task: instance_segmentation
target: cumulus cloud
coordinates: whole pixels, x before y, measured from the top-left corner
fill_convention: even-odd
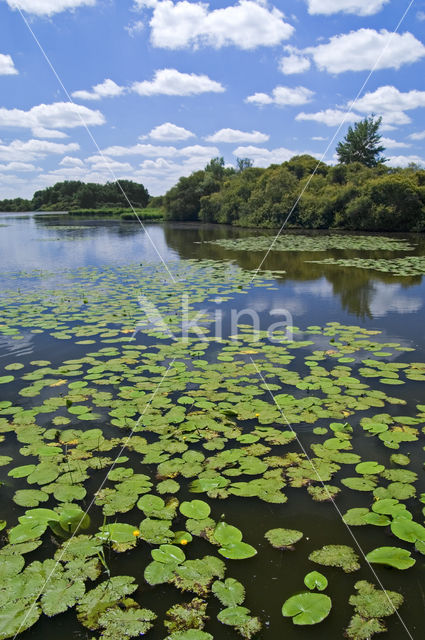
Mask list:
[[[272,92],[271,94],[261,93],[256,93],[246,98],[246,103],[252,103],[258,106],[273,104],[280,106],[298,106],[311,102],[315,92],[301,86],[293,88],[281,86],[277,86]]]
[[[391,0],[307,0],[309,14],[317,14],[330,15],[340,12],[354,14],[360,16],[369,16],[377,13]]]
[[[144,156],[150,158],[160,157],[167,158],[186,156],[191,156],[212,158],[219,155],[219,149],[215,147],[196,145],[189,146],[178,149],[173,146],[167,146],[147,144],[137,144],[129,147],[121,146],[112,146],[102,150],[106,156],[117,157],[135,155]]]
[[[103,98],[114,97],[120,96],[124,93],[126,89],[124,87],[120,86],[110,79],[105,79],[104,82],[93,86],[91,91],[83,90],[79,90],[72,93],[72,97],[77,99],[88,100],[99,100]]]
[[[417,164],[421,166],[425,166],[425,160],[419,156],[415,155],[411,155],[407,156],[399,155],[401,156],[393,156],[389,158],[387,164],[393,167],[399,167],[404,168],[408,167],[412,163]]]
[[[228,128],[224,128],[217,131],[213,134],[205,138],[208,142],[217,143],[234,143],[232,144],[251,143],[256,144],[269,141],[270,136],[255,130],[251,132],[247,132],[235,129]]]
[[[245,50],[255,49],[260,46],[276,46],[293,34],[294,28],[285,22],[283,13],[274,7],[269,7],[264,3],[252,0],[240,0],[235,4],[223,8],[211,10],[209,4],[202,2],[191,2],[184,0],[175,3],[171,0],[165,0],[158,2],[136,1],[140,8],[153,7],[153,14],[150,23],[152,44],[157,47],[175,49],[204,46],[219,48],[232,45]]]
[[[291,159],[297,152],[282,147],[270,150],[269,149],[257,147],[250,145],[248,146],[238,146],[232,153],[237,157],[247,157],[253,160],[255,166],[262,167],[267,167],[271,164],[280,164]]]
[[[412,110],[421,107],[425,107],[425,91],[414,90],[406,92],[402,92],[395,87],[390,85],[386,85],[378,88],[376,91],[367,93],[356,102],[356,110],[366,113],[375,113],[390,112],[401,113],[408,110]]]
[[[75,9],[84,6],[93,6],[96,4],[96,0],[5,0],[12,9],[19,9],[27,13],[40,16],[49,16],[66,10]]]
[[[33,136],[40,138],[61,139],[69,137],[67,134],[61,131],[53,129],[47,129],[43,127],[36,127],[32,129]]]
[[[409,138],[416,141],[420,141],[425,139],[425,131],[421,131],[423,132],[417,132],[410,135]]]
[[[132,90],[142,96],[162,95],[177,96],[190,96],[210,92],[217,93],[221,93],[225,91],[224,87],[219,83],[210,79],[207,75],[202,75],[182,73],[174,69],[167,68],[155,72],[154,79],[150,81],[137,82],[132,85]]]
[[[331,127],[339,126],[345,117],[345,122],[350,123],[358,121],[361,116],[351,113],[347,115],[346,112],[339,109],[327,109],[313,113],[308,113],[302,112],[296,115],[296,120],[301,121],[311,121],[321,123]]]
[[[401,148],[407,148],[411,146],[410,144],[404,142],[400,142],[393,139],[392,138],[382,137],[381,142],[385,147],[390,149]]]
[[[149,136],[152,139],[160,141],[174,141],[187,140],[188,138],[195,137],[195,134],[188,130],[183,127],[178,126],[169,122],[167,122],[154,128],[150,132],[147,136],[141,136],[140,139],[144,139]]]
[[[310,59],[290,46],[285,49],[288,51],[289,55],[281,58],[279,64],[279,68],[281,72],[287,75],[302,73],[310,69],[311,65]]]
[[[0,160],[7,162],[29,162],[38,159],[44,158],[48,155],[53,154],[57,154],[62,155],[69,152],[78,151],[80,146],[76,143],[63,144],[42,140],[31,140],[25,141],[19,140],[15,140],[9,144],[0,143]]]
[[[101,112],[92,110],[84,106],[70,103],[62,103],[42,104],[34,107],[27,111],[15,109],[0,108],[0,127],[27,128],[39,133],[41,128],[45,135],[46,130],[65,128],[72,128],[83,126],[83,122],[89,126],[105,124],[105,118]]]
[[[309,53],[320,70],[325,70],[331,73],[337,74],[348,71],[359,71],[370,70],[376,65],[376,69],[398,69],[404,64],[416,62],[425,56],[425,46],[410,33],[394,34],[384,29],[379,32],[373,29],[363,28],[346,34],[333,36],[327,43],[305,49],[305,53]]]
[[[66,156],[60,161],[59,165],[62,166],[77,166],[82,167],[84,166],[84,162],[79,158],[74,157],[70,156]]]
[[[7,54],[0,54],[0,75],[16,75],[19,73],[15,67],[13,60],[11,56]]]
[[[19,162],[10,162],[7,164],[0,164],[0,172],[6,171],[17,172],[32,172],[42,170],[34,165],[29,163]]]

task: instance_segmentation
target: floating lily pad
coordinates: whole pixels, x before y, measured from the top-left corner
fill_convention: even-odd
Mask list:
[[[316,571],[314,571],[307,574],[304,579],[304,583],[308,589],[312,590],[316,589],[319,591],[323,591],[327,588],[328,584],[328,580],[324,575]]]
[[[287,549],[292,547],[296,543],[303,538],[303,533],[299,531],[295,530],[287,529],[273,529],[266,532],[265,537],[274,548],[279,549]]]
[[[207,518],[211,514],[211,510],[208,504],[203,501],[199,500],[194,500],[190,502],[185,502],[181,503],[180,508],[181,513],[187,517],[193,519],[197,520],[201,520]]]
[[[381,564],[402,570],[406,570],[414,565],[416,561],[411,557],[411,553],[404,549],[396,547],[380,547],[367,554],[366,558],[370,563]]]
[[[357,555],[351,547],[343,545],[325,545],[322,549],[312,552],[309,557],[310,560],[322,565],[341,568],[346,573],[350,573],[356,571],[360,568],[359,559]]]
[[[294,625],[313,625],[322,622],[330,613],[332,606],[331,600],[327,595],[308,592],[290,597],[284,604],[282,610],[283,617],[291,617]]]

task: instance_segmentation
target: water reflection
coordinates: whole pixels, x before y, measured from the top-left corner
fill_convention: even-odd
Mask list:
[[[147,224],[144,230],[138,223],[113,220],[71,218],[64,214],[23,215],[3,214],[0,221],[7,226],[0,227],[0,265],[3,270],[31,270],[39,268],[50,271],[66,268],[147,262],[159,262],[160,258],[152,243],[166,262],[193,258],[232,261],[244,269],[256,269],[264,256],[263,252],[230,251],[206,241],[224,238],[244,238],[257,234],[256,230],[190,223]],[[251,302],[254,308],[262,305],[269,310],[283,305],[297,317],[309,314],[320,314],[325,303],[326,312],[338,315],[342,311],[364,321],[371,320],[394,314],[415,314],[423,308],[424,293],[423,277],[399,277],[381,272],[330,265],[313,264],[309,261],[329,257],[343,258],[362,257],[366,258],[381,257],[391,258],[403,256],[404,252],[329,251],[323,252],[270,252],[263,268],[286,272],[275,275],[279,292],[277,300],[268,292],[263,301],[259,291]],[[419,236],[397,234],[416,245],[414,255],[425,255],[425,241]],[[275,236],[273,231],[261,230],[261,235]]]

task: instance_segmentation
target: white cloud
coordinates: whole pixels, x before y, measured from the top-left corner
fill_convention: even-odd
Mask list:
[[[256,144],[269,141],[270,136],[255,130],[251,132],[246,132],[239,130],[228,128],[224,128],[205,138],[208,142],[219,143],[234,143],[232,144],[251,143]]]
[[[32,172],[37,171],[41,169],[32,164],[20,162],[11,162],[5,165],[0,164],[0,172],[6,171],[21,172]]]
[[[336,74],[348,71],[359,71],[370,70],[376,65],[376,69],[399,69],[402,65],[415,62],[425,56],[425,46],[410,33],[394,34],[384,29],[379,32],[373,29],[362,28],[357,31],[351,31],[350,33],[333,36],[328,43],[305,49],[305,53],[309,53],[313,58],[318,68]]]
[[[126,90],[124,87],[120,86],[110,79],[105,79],[104,82],[99,84],[92,87],[92,91],[80,90],[76,91],[72,93],[72,97],[77,99],[88,100],[99,100],[103,98],[112,97],[116,97],[122,95]]]
[[[289,75],[298,73],[302,73],[310,69],[311,66],[311,62],[309,58],[301,54],[291,47],[287,47],[286,49],[290,54],[281,58],[279,64],[279,68],[282,73]]]
[[[312,101],[315,92],[301,86],[293,88],[281,86],[278,86],[273,90],[271,95],[264,93],[256,93],[246,98],[246,103],[252,103],[258,106],[270,104],[274,104],[280,106],[296,106],[306,104]]]
[[[115,172],[123,172],[128,173],[133,171],[133,166],[129,163],[124,163],[110,158],[104,155],[95,155],[86,159],[86,162],[90,164],[92,171],[101,171],[103,170],[109,173],[112,171]]]
[[[12,9],[19,9],[25,12],[36,15],[41,16],[45,15],[48,16],[70,9],[75,9],[82,6],[93,6],[96,4],[96,0],[5,0]]]
[[[418,11],[416,15],[417,20],[421,21],[419,22],[425,21],[425,12],[423,11]]]
[[[15,67],[13,60],[11,56],[7,54],[0,54],[0,75],[16,75],[19,73]]]
[[[410,144],[404,142],[400,142],[393,139],[392,138],[382,137],[381,142],[385,147],[390,149],[401,148],[407,148],[411,146]]]
[[[289,150],[285,148],[278,148],[271,150],[253,146],[238,146],[232,153],[237,157],[246,157],[251,159],[254,161],[254,165],[260,167],[267,167],[271,164],[280,164],[291,159],[297,152]]]
[[[25,141],[19,140],[15,140],[9,144],[4,144],[0,143],[0,160],[8,162],[27,162],[46,157],[48,154],[65,154],[65,153],[79,150],[79,146],[77,143],[63,144],[42,140],[31,140]]]
[[[152,139],[160,141],[174,141],[187,140],[188,138],[195,137],[195,134],[188,130],[182,127],[176,125],[169,122],[167,122],[154,128],[153,128],[147,136],[141,136],[140,140],[149,137]]]
[[[387,163],[389,166],[396,167],[406,168],[409,164],[414,163],[425,167],[425,160],[419,156],[415,155],[404,156],[400,156],[396,156],[390,157]]]
[[[329,15],[341,12],[359,15],[360,16],[369,16],[378,13],[389,0],[307,0],[309,13],[312,14],[320,14]]]
[[[187,96],[200,94],[209,92],[220,93],[225,91],[224,87],[219,83],[212,80],[206,75],[201,75],[182,73],[174,69],[167,68],[155,72],[154,79],[151,81],[135,82],[132,86],[133,91],[143,96],[161,95],[178,96]]]
[[[240,0],[236,4],[222,8],[210,10],[208,3],[181,1],[175,3],[171,0],[164,0],[156,3],[136,2],[141,7],[148,5],[154,9],[151,21],[151,40],[154,46],[171,49],[179,49],[191,47],[208,46],[219,48],[232,45],[245,50],[254,49],[260,46],[276,46],[293,34],[294,28],[284,21],[284,14],[275,7],[267,7],[265,3],[252,0]]]
[[[67,138],[68,136],[67,134],[61,131],[53,129],[47,129],[43,127],[36,127],[32,129],[33,135],[38,138],[61,139]]]
[[[40,132],[40,128],[45,133],[46,129],[72,128],[83,126],[83,122],[87,125],[100,125],[105,123],[105,118],[101,112],[92,110],[84,106],[75,104],[63,103],[42,104],[32,108],[27,111],[16,109],[12,109],[0,108],[0,127],[27,128]]]
[[[425,131],[421,131],[423,132],[417,132],[410,135],[409,134],[409,138],[416,141],[420,141],[425,139]]]
[[[356,110],[366,113],[401,113],[408,110],[412,110],[421,107],[425,107],[425,91],[414,90],[407,92],[402,92],[393,86],[387,85],[379,88],[375,91],[366,94],[356,102]]]
[[[61,166],[82,167],[84,166],[84,162],[80,159],[75,157],[67,156],[66,156],[60,161],[59,165]]]
[[[345,122],[352,123],[360,119],[358,115],[353,113],[346,115],[346,112],[338,109],[327,109],[314,113],[309,113],[301,112],[296,116],[296,120],[301,121],[311,121],[321,123],[331,127],[339,126],[345,117]]]
[[[138,155],[150,158],[160,157],[167,158],[186,156],[206,157],[210,158],[220,155],[220,150],[216,147],[197,145],[188,146],[178,149],[173,146],[166,146],[147,144],[137,144],[131,147],[119,146],[111,146],[102,151],[107,156],[117,157],[133,155]]]
[[[312,140],[315,141],[327,141],[328,139],[328,138],[320,136],[316,136],[312,137]]]

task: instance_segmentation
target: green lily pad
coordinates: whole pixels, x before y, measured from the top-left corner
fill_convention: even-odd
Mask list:
[[[212,591],[222,604],[227,607],[234,607],[242,604],[245,598],[245,590],[242,584],[233,578],[228,578],[224,581],[215,581],[212,586]]]
[[[185,516],[189,518],[197,520],[201,520],[209,517],[211,510],[209,506],[206,502],[199,500],[193,500],[189,502],[183,502],[180,506],[180,512]]]
[[[370,563],[381,564],[402,570],[406,570],[414,565],[416,561],[411,557],[411,553],[404,549],[396,547],[380,547],[370,552],[366,557]]]
[[[174,545],[161,545],[159,549],[152,550],[152,555],[153,559],[157,562],[165,563],[180,564],[185,561],[186,557],[182,550],[178,547]]]
[[[313,625],[322,622],[330,613],[332,606],[332,601],[327,595],[307,592],[293,596],[286,601],[282,608],[282,615],[285,617],[291,617],[294,625]]]
[[[327,588],[328,584],[328,580],[324,575],[316,571],[314,571],[307,574],[304,579],[304,583],[308,589],[312,590],[316,589],[319,591],[323,591]]]
[[[277,549],[287,549],[292,547],[296,543],[303,538],[303,533],[299,531],[295,530],[287,529],[273,529],[266,532],[265,537],[272,546]]]
[[[327,545],[318,550],[312,552],[309,556],[309,560],[322,565],[341,568],[346,573],[350,573],[356,571],[360,568],[359,559],[357,555],[351,547],[343,545]]]
[[[242,542],[235,542],[219,549],[219,553],[224,557],[228,559],[239,560],[250,558],[256,555],[257,553],[256,549],[250,545],[246,543]]]

